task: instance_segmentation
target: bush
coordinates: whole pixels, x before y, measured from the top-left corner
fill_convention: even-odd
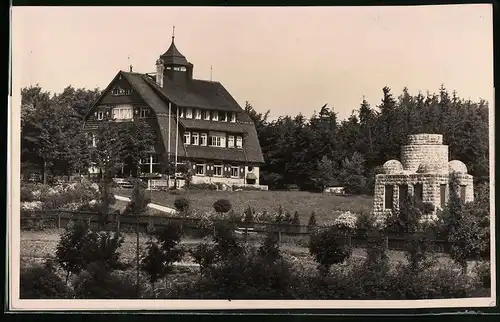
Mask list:
[[[189,186],[189,189],[192,190],[217,190],[217,186],[216,184],[208,183],[201,183],[195,184],[191,183]]]
[[[398,265],[391,275],[390,285],[391,295],[391,299],[432,299],[455,298],[461,298],[469,296],[474,290],[469,278],[465,275],[460,273],[460,269],[452,266],[435,268],[433,267],[415,271],[411,267],[404,265]]]
[[[476,267],[475,266],[474,271],[477,277],[478,283],[481,287],[486,288],[491,288],[491,265],[490,261],[483,261],[485,262],[478,263]]]
[[[336,227],[329,227],[313,234],[310,240],[309,251],[319,265],[318,268],[323,277],[327,275],[331,266],[334,264],[340,264],[350,257],[352,250],[347,243],[346,239],[342,235]]]
[[[43,265],[36,264],[26,267],[22,267],[20,271],[20,299],[60,299],[71,298],[71,292],[62,279],[56,272],[52,264],[48,262]]]
[[[213,207],[216,212],[221,214],[229,212],[231,210],[232,206],[229,200],[225,199],[220,199],[215,202],[214,201]]]
[[[179,197],[174,200],[174,207],[180,212],[187,211],[190,207],[190,203],[188,199],[183,197]]]
[[[74,288],[76,297],[80,299],[132,299],[137,298],[136,285],[129,279],[124,278],[117,273],[111,272],[101,265],[97,263],[92,263],[74,280]]]

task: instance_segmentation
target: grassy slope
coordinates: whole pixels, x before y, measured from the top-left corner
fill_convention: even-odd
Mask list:
[[[152,191],[151,196],[152,202],[154,203],[173,208],[173,202],[177,197],[184,196],[190,200],[192,208],[202,212],[213,211],[213,203],[217,200],[222,198],[227,199],[232,203],[234,211],[241,212],[250,205],[255,208],[257,212],[261,212],[265,210],[269,212],[276,212],[281,204],[285,212],[288,211],[293,215],[295,211],[299,212],[302,224],[306,224],[312,211],[316,212],[316,218],[319,223],[324,223],[334,219],[340,212],[349,210],[353,212],[370,211],[372,204],[372,198],[367,196],[338,196],[327,193],[323,194],[298,191],[243,191],[237,192],[215,191],[195,191],[197,190],[172,194],[168,192]],[[115,194],[130,197],[132,190],[128,189],[115,190]]]

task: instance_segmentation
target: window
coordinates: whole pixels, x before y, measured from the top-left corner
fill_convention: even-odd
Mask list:
[[[219,114],[219,118],[222,120],[220,121],[227,122],[228,118],[227,117],[227,112],[220,112]]]
[[[201,133],[200,136],[200,145],[203,146],[207,146],[207,134],[205,133]]]
[[[160,166],[159,162],[158,157],[157,155],[150,155],[150,156],[142,158],[139,160],[140,170],[141,173],[151,173],[160,172]]]
[[[414,185],[414,198],[415,202],[417,205],[422,203],[423,199],[423,184],[419,183],[418,183]]]
[[[192,133],[192,137],[191,144],[195,145],[199,145],[199,134],[197,133]]]
[[[104,116],[104,112],[103,111],[99,111],[97,114],[98,121],[99,120],[103,120]]]
[[[466,187],[465,185],[461,185],[460,188],[460,198],[464,204],[466,200],[465,196],[466,198]]]
[[[213,146],[220,147],[221,145],[221,136],[211,136],[210,138],[211,142],[210,140],[210,145]]]
[[[210,120],[210,111],[204,111],[202,112],[203,116],[203,119],[206,120]]]
[[[184,135],[184,144],[190,144],[191,133],[189,132],[185,132]]]
[[[239,175],[239,167],[233,167],[235,166],[231,167],[231,177],[238,177]]]
[[[112,115],[113,119],[118,120],[131,120],[133,117],[133,109],[131,105],[124,104],[120,104],[113,108],[112,113]]]
[[[218,112],[212,112],[212,120],[214,121],[218,121],[219,117],[218,119]]]
[[[205,165],[203,164],[197,164],[196,167],[196,175],[204,175],[205,173]]]
[[[406,185],[400,185],[399,188],[399,209],[401,209],[402,208],[404,203],[406,200],[408,193],[408,185],[404,184]]]
[[[384,208],[385,209],[393,209],[393,186],[391,185],[386,185],[385,188]]]
[[[140,108],[140,118],[145,118],[149,116],[149,109],[147,108]]]
[[[214,165],[214,176],[222,176],[222,167],[223,169],[222,165]]]
[[[179,112],[180,118],[184,118],[185,116],[184,117],[185,113],[184,115],[184,109],[183,108],[179,108]]]
[[[197,109],[195,111],[195,119],[201,119],[202,117],[202,115],[201,110]]]
[[[191,118],[193,117],[192,113],[192,109],[190,108],[186,108],[186,118]]]
[[[230,148],[234,148],[234,144],[235,144],[234,140],[234,136],[228,136],[228,147]]]
[[[440,204],[441,208],[444,208],[446,204],[446,191],[447,185],[445,184],[441,184],[440,187]]]
[[[131,89],[126,89],[125,91],[125,95],[130,95],[131,93]]]
[[[236,147],[238,148],[242,148],[242,138],[241,136],[237,136],[236,139]]]
[[[236,122],[236,113],[232,112],[231,115],[231,122],[234,122],[232,123]]]
[[[179,71],[184,72],[186,71],[186,67],[173,67],[174,72],[175,71]]]

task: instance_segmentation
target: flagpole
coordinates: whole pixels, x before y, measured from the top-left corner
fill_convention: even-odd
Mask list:
[[[169,101],[168,110],[168,159],[170,162],[171,158],[171,104]]]
[[[178,153],[178,144],[179,126],[179,106],[177,106],[176,111],[176,142],[175,161],[175,176],[176,180],[175,181],[177,185],[177,171]]]

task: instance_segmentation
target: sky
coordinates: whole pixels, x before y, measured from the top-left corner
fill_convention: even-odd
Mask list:
[[[397,97],[406,86],[412,94],[437,92],[442,83],[450,91],[456,90],[460,97],[473,100],[486,99],[493,106],[493,25],[491,5],[444,5],[440,6],[375,7],[236,7],[12,7],[12,45],[13,105],[18,101],[21,87],[38,84],[44,89],[56,94],[69,85],[78,88],[105,88],[119,70],[128,70],[131,63],[135,72],[154,72],[156,59],[169,48],[174,24],[176,46],[194,66],[194,78],[220,81],[242,107],[248,100],[259,113],[269,110],[272,118],[301,113],[307,117],[327,103],[343,119],[349,117],[354,109],[358,109],[363,97],[374,107],[380,103],[383,86],[389,86]]]

